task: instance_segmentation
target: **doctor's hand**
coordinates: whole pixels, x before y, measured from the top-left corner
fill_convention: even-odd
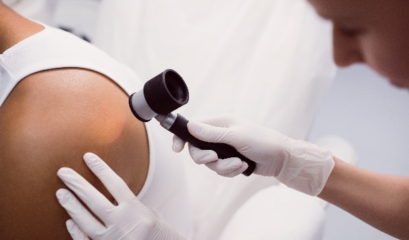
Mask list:
[[[318,195],[322,190],[334,166],[334,162],[332,153],[326,150],[321,149],[315,145],[301,140],[294,140],[275,131],[264,127],[254,125],[238,119],[230,115],[223,115],[199,121],[190,121],[187,126],[190,133],[195,137],[205,142],[220,143],[228,144],[236,148],[236,150],[256,163],[255,174],[275,177],[280,181],[290,187],[310,195]],[[193,160],[198,164],[204,164],[212,170],[222,176],[233,177],[243,172],[248,167],[246,163],[237,158],[219,159],[216,153],[211,150],[201,150],[189,144],[189,152]],[[173,137],[173,151],[180,152],[184,147],[185,142],[176,136]]]
[[[84,159],[87,165],[91,170],[101,181],[117,202],[117,206],[113,204],[103,195],[81,176],[73,170],[69,168],[62,168],[58,171],[57,175],[88,207],[103,223],[97,220],[79,201],[71,192],[65,189],[59,189],[56,194],[59,202],[66,210],[72,219],[68,220],[66,224],[69,232],[74,240],[84,239],[89,239],[88,236],[94,240],[102,240],[123,239],[121,240],[150,239],[158,240],[166,239],[170,240],[183,239],[180,235],[163,222],[151,211],[139,201],[126,184],[107,164],[96,155],[91,153],[84,154]]]

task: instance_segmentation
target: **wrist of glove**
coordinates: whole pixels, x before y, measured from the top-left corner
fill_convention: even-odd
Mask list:
[[[311,143],[300,140],[292,140],[294,141],[291,146],[291,150],[288,158],[283,161],[283,165],[275,178],[289,187],[312,196],[316,196],[322,191],[335,164],[332,152],[321,148]]]
[[[62,168],[58,171],[57,175],[88,207],[103,223],[97,220],[80,202],[71,192],[66,189],[59,189],[56,194],[59,202],[66,210],[72,219],[66,222],[67,228],[74,240],[89,239],[88,236],[95,240],[127,239],[178,240],[183,239],[180,235],[164,222],[157,218],[155,214],[139,201],[123,180],[102,160],[96,154],[86,153],[83,158],[90,169],[101,181],[115,199],[117,206],[112,203],[80,175],[70,168]]]
[[[193,121],[188,123],[188,130],[195,137],[203,141],[218,143],[225,143],[234,147],[242,154],[256,163],[256,167],[254,174],[276,177],[280,181],[290,187],[310,195],[318,195],[322,190],[334,166],[334,162],[332,153],[326,150],[320,148],[313,144],[300,140],[294,140],[273,130],[263,127],[254,125],[238,119],[230,115],[223,115],[199,121]],[[210,150],[201,150],[189,144],[189,152],[193,160],[198,164],[203,164],[220,175],[229,177],[233,177],[242,173],[247,167],[247,163],[243,162],[239,158],[219,159],[214,151]],[[173,148],[177,153],[183,149],[185,142],[179,138],[175,136],[173,142]]]

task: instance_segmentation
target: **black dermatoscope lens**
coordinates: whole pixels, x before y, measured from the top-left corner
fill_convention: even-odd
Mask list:
[[[184,104],[187,103],[187,102],[189,98],[189,94],[188,89],[185,83],[181,77],[176,73],[172,71],[168,71],[166,74],[164,81],[167,88],[172,97],[179,102]]]
[[[146,82],[142,90],[131,95],[129,101],[132,112],[138,119],[144,122],[147,122],[158,115],[167,115],[187,103],[189,99],[189,92],[187,86],[184,81],[178,73],[172,70],[168,69]]]
[[[146,82],[142,90],[131,95],[129,99],[130,107],[135,117],[144,122],[149,122],[154,116],[164,128],[173,133],[185,141],[201,149],[206,149],[215,151],[220,159],[235,157],[237,157],[248,163],[248,168],[242,173],[247,176],[252,174],[256,165],[253,161],[240,154],[235,148],[229,145],[221,143],[209,143],[197,139],[190,134],[187,128],[188,120],[181,115],[172,113],[173,111],[186,104],[189,99],[189,92],[186,84],[182,77],[176,72],[174,70],[168,69]]]

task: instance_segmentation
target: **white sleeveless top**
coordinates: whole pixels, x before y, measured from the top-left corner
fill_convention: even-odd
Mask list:
[[[141,89],[143,85],[137,75],[129,69],[92,45],[64,31],[45,26],[44,30],[18,43],[0,55],[0,108],[19,81],[31,74],[41,71],[50,69],[74,67],[92,70],[103,74],[119,85],[128,95]],[[171,149],[171,135],[159,126],[155,121],[145,125],[148,135],[150,151],[150,160],[148,176],[138,198],[161,218],[186,238],[190,238],[192,222],[187,191],[184,169],[182,163],[176,154]]]

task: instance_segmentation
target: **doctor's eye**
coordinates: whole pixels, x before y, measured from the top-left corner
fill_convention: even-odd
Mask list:
[[[364,29],[362,28],[351,28],[338,26],[334,26],[334,28],[335,28],[342,34],[349,37],[352,37],[360,35],[364,33]]]
[[[344,35],[351,36],[356,36],[358,34],[358,30],[352,29],[340,29],[340,30]]]

